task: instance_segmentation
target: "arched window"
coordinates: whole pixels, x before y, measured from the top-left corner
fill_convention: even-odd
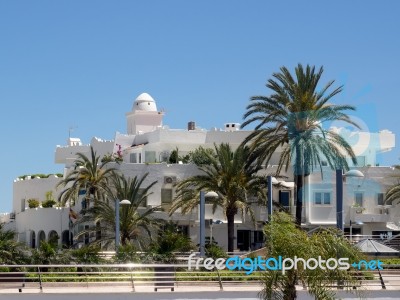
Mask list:
[[[64,230],[62,234],[62,245],[64,248],[68,248],[71,245],[70,234],[69,230]]]
[[[31,231],[31,235],[30,239],[31,243],[29,244],[31,244],[31,248],[36,248],[36,235],[35,231]]]
[[[48,238],[48,242],[54,244],[58,245],[59,236],[57,232],[53,230],[49,232]]]
[[[46,241],[46,236],[44,231],[42,229],[40,232],[39,230],[38,237],[38,244],[39,248],[41,244],[43,241]]]

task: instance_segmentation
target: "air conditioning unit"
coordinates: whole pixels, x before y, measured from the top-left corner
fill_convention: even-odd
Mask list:
[[[164,184],[172,184],[176,183],[177,179],[176,176],[164,176]]]

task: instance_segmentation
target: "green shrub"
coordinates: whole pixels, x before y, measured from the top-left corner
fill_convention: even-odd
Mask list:
[[[35,208],[39,207],[40,202],[39,201],[39,200],[33,198],[29,199],[28,198],[28,202],[27,200],[29,208]]]
[[[53,207],[53,204],[54,206],[57,202],[55,200],[51,199],[47,200],[46,200],[42,202],[42,207],[45,208]]]

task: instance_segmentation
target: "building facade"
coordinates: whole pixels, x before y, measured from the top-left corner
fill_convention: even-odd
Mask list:
[[[172,129],[162,124],[164,113],[157,110],[156,102],[149,94],[143,93],[136,98],[130,112],[126,113],[127,129],[126,133],[116,133],[114,140],[102,140],[94,137],[88,145],[84,145],[79,138],[69,138],[66,146],[57,146],[55,152],[55,163],[64,165],[64,177],[73,169],[77,153],[89,154],[91,145],[99,156],[119,154],[123,162],[114,165],[123,174],[128,177],[139,176],[149,173],[144,185],[157,181],[147,199],[146,207],[161,206],[167,209],[175,195],[174,183],[200,172],[194,164],[179,162],[171,164],[168,160],[172,151],[177,150],[181,158],[200,146],[213,149],[215,144],[228,143],[235,149],[251,131],[241,129],[238,123],[225,123],[222,129],[214,128],[207,130],[197,128],[195,122],[189,121],[186,129]],[[400,233],[400,225],[396,221],[399,214],[396,203],[391,204],[385,203],[384,194],[388,187],[395,182],[396,169],[389,167],[377,166],[376,158],[379,153],[391,150],[395,144],[395,135],[386,129],[378,133],[362,132],[352,132],[339,128],[331,128],[347,139],[352,146],[357,156],[357,164],[350,167],[359,170],[365,175],[362,179],[347,178],[344,187],[344,223],[345,231],[355,236],[377,234],[386,237]],[[61,190],[56,186],[63,178],[52,174],[47,178],[33,178],[15,179],[13,187],[13,212],[0,216],[6,228],[16,230],[18,239],[35,248],[40,242],[58,235],[60,245],[70,243],[74,231],[69,207],[29,208],[28,199],[43,201],[50,191],[56,200]],[[323,162],[322,172],[318,169],[308,176],[305,184],[302,226],[309,230],[323,226],[336,226],[336,216],[335,173]],[[238,215],[235,219],[235,248],[244,251],[261,248],[263,241],[262,227],[267,218],[266,207],[257,207],[255,224],[247,216],[243,219]],[[182,230],[198,243],[199,237],[199,212],[196,208],[189,214],[183,215],[178,211],[171,216],[161,211],[155,213],[155,217],[171,220],[178,223]],[[214,211],[207,204],[206,211],[207,236],[211,236],[223,247],[227,247],[226,219],[221,210]],[[273,199],[294,213],[295,209],[293,176],[289,169],[286,180],[273,179]],[[263,172],[267,175],[275,172],[280,154],[278,149]],[[73,211],[80,211],[80,201],[77,201]],[[87,237],[88,239],[77,242],[83,244],[96,237]]]

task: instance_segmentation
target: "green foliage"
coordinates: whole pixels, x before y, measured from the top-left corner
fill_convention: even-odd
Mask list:
[[[190,159],[190,161],[197,165],[198,166],[206,165],[210,165],[212,163],[213,159],[215,156],[215,151],[212,149],[208,148],[204,148],[201,146],[189,153]]]
[[[117,254],[114,258],[115,263],[141,263],[142,261],[142,257],[139,253],[138,250],[133,243],[127,243],[127,244],[120,246]]]
[[[85,191],[85,199],[88,206],[90,206],[90,201],[96,202],[105,200],[106,195],[110,194],[110,182],[111,178],[117,169],[107,166],[108,162],[100,163],[100,159],[92,147],[90,149],[90,155],[88,156],[83,153],[77,153],[78,158],[75,161],[75,169],[71,172],[62,180],[57,185],[57,187],[64,187],[65,189],[61,191],[58,201],[64,204],[69,201],[72,206],[77,198],[81,190]]]
[[[226,258],[228,257],[227,253],[223,250],[223,248],[219,246],[214,243],[209,243],[205,245],[205,255],[214,259],[221,258]]]
[[[27,178],[29,175],[32,178],[47,178],[52,175],[56,175],[58,177],[63,177],[63,174],[59,173],[55,173],[57,174],[38,174],[22,175],[18,177],[18,178],[23,180]]]
[[[260,204],[265,202],[266,196],[266,180],[256,174],[262,168],[254,164],[249,159],[249,148],[245,146],[232,150],[229,144],[224,143],[219,145],[214,145],[215,151],[215,157],[207,156],[212,160],[211,164],[199,166],[200,174],[185,179],[179,182],[176,186],[176,196],[170,208],[170,215],[180,207],[183,214],[189,213],[198,206],[200,197],[200,191],[214,191],[220,196],[216,198],[207,199],[208,203],[213,205],[214,210],[218,207],[222,208],[227,219],[228,241],[228,252],[234,252],[234,216],[239,213],[243,215],[248,214],[253,221],[254,219],[254,213],[249,198],[254,197]]]
[[[150,250],[152,254],[155,261],[169,262],[170,263],[175,262],[175,252],[187,252],[194,249],[191,239],[183,234],[179,231],[177,225],[172,222],[168,222],[165,226],[164,230],[160,230],[158,236],[156,240],[150,244]]]
[[[151,232],[153,228],[157,228],[159,221],[152,217],[156,208],[145,208],[144,206],[147,196],[151,194],[150,189],[157,183],[155,181],[146,186],[143,184],[148,175],[147,173],[140,177],[127,178],[114,173],[109,182],[112,192],[108,194],[109,199],[126,199],[130,201],[131,205],[120,205],[120,239],[122,245],[134,242],[140,247],[148,242],[147,239],[151,237]],[[93,235],[100,231],[101,235],[100,239],[96,239],[95,244],[101,244],[106,248],[115,243],[115,200],[110,201],[99,201],[93,206],[86,210],[82,218],[77,221],[77,224],[91,222],[97,225],[79,233],[77,238],[86,234]]]
[[[48,242],[45,241],[41,241],[39,247],[36,249],[32,249],[32,256],[31,254],[32,263],[37,264],[41,264],[45,265],[52,264],[69,264],[71,260],[70,251],[59,251],[57,245],[57,238]]]
[[[0,264],[23,264],[27,263],[29,259],[25,253],[26,248],[23,244],[16,242],[15,237],[15,232],[13,231],[3,229],[3,224],[0,224]]]
[[[280,152],[280,157],[278,162],[277,175],[284,168],[286,172],[292,166],[297,188],[296,195],[296,221],[300,226],[302,210],[302,196],[300,192],[304,180],[315,168],[319,168],[322,175],[322,162],[326,161],[331,169],[348,169],[347,156],[356,164],[356,157],[350,144],[336,132],[323,128],[324,124],[334,121],[341,121],[359,127],[345,112],[356,110],[352,105],[335,105],[329,102],[333,97],[342,91],[342,86],[331,90],[334,81],[330,81],[320,89],[318,87],[323,71],[322,67],[317,71],[314,66],[303,66],[298,64],[293,75],[286,67],[282,67],[279,73],[274,73],[273,78],[268,80],[266,86],[273,92],[268,96],[253,96],[244,116],[245,122],[241,125],[244,127],[252,123],[256,123],[255,129],[242,143],[250,145],[252,156],[257,157],[258,164],[267,166],[273,155]]]
[[[55,200],[52,199],[48,200],[42,201],[42,207],[44,208],[48,208],[53,207],[53,204],[54,206],[57,202]]]
[[[190,159],[190,154],[188,154],[184,156],[181,156],[180,157],[178,148],[172,150],[169,157],[168,162],[171,164],[176,164],[180,161],[182,161],[182,163],[189,163]]]
[[[86,245],[78,249],[74,249],[70,251],[71,258],[75,263],[80,264],[100,264],[106,262],[100,256],[100,250],[101,250],[100,246],[96,245]]]
[[[335,229],[322,230],[309,236],[306,232],[296,226],[292,217],[286,213],[280,212],[274,214],[270,223],[265,226],[264,231],[267,239],[266,244],[268,257],[276,257],[281,256],[285,258],[294,258],[295,256],[306,260],[320,257],[325,260],[340,257],[349,258],[349,262],[358,261],[364,258],[357,248],[351,245],[347,239],[340,232]],[[304,270],[303,265],[295,269],[287,270],[283,275],[281,271],[265,271],[263,279],[264,288],[261,294],[264,299],[294,299],[296,296],[296,290],[295,286],[298,281],[305,283],[308,287],[309,293],[319,299],[335,299],[335,293],[328,287],[336,285],[338,281],[342,282],[344,289],[355,293],[360,294],[360,291],[351,289],[353,286],[358,285],[358,277],[363,275],[361,273],[357,274],[348,270],[328,269],[317,268],[313,270],[309,269]]]
[[[36,208],[39,207],[40,203],[38,199],[30,198],[32,199],[28,199],[27,201],[28,203],[28,207],[32,209],[32,208]]]

